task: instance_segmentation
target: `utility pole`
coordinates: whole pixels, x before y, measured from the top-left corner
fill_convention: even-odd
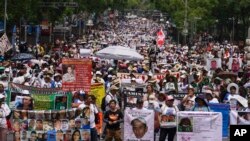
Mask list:
[[[7,0],[5,0],[5,4],[4,15],[4,31],[6,34],[6,28],[7,14]]]
[[[186,27],[188,27],[187,18],[187,0],[185,0],[185,14],[184,27],[183,34],[184,32],[184,43],[186,44],[188,32],[188,28]]]

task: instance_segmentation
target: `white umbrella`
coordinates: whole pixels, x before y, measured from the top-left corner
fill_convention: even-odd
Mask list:
[[[111,46],[106,48],[105,48],[97,52],[96,51],[96,56],[102,58],[108,59],[123,60],[123,59],[128,60],[134,60],[132,61],[142,60],[145,58],[134,50],[126,47],[118,46]]]

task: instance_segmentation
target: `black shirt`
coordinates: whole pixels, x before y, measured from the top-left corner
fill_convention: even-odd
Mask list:
[[[114,112],[110,110],[109,110],[105,113],[104,118],[104,120],[107,124],[107,129],[115,130],[119,130],[120,128],[120,123],[123,122],[123,115],[121,111],[119,110],[114,111]],[[118,122],[114,124],[109,124],[109,121],[113,122],[116,121]]]

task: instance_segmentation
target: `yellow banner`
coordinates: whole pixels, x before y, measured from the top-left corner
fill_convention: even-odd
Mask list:
[[[94,83],[96,84],[91,84],[91,89],[89,94],[92,95],[94,95],[96,98],[96,104],[100,109],[102,101],[102,100],[105,95],[105,89],[104,84],[100,83]]]

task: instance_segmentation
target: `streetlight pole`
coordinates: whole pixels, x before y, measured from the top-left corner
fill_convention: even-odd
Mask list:
[[[6,34],[6,28],[7,14],[7,0],[5,0],[5,4],[4,15],[4,31]]]
[[[184,27],[184,42],[186,45],[187,38],[186,40],[188,32],[187,25],[187,0],[185,0],[185,14]]]
[[[235,21],[234,17],[232,18],[233,22],[232,35],[232,44],[234,41],[234,29]]]

